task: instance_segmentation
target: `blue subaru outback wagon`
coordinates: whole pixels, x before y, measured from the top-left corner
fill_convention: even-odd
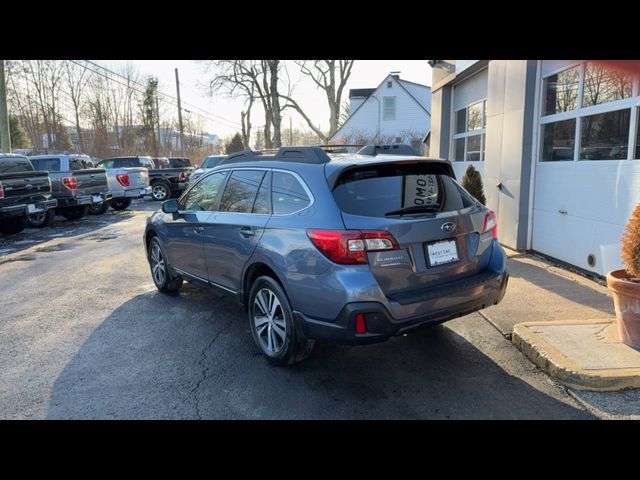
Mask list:
[[[252,337],[260,350],[273,364],[288,365],[308,357],[316,340],[349,344],[375,343],[429,324],[437,324],[501,302],[508,282],[505,253],[497,240],[497,216],[477,201],[457,183],[449,161],[409,155],[328,154],[319,147],[285,147],[270,155],[249,151],[233,154],[201,177],[178,199],[168,200],[147,221],[144,243],[154,283],[161,292],[177,293],[184,280],[212,288],[235,299],[246,308]]]

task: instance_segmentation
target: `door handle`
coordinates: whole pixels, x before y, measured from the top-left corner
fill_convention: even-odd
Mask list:
[[[500,182],[496,184],[496,187],[500,190],[502,190],[503,185],[502,184],[501,182]]]
[[[243,237],[248,238],[249,238],[255,235],[255,228],[246,226],[247,227],[243,227],[240,229],[240,233]]]

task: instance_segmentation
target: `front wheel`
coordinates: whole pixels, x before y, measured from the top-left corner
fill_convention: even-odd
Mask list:
[[[249,297],[248,309],[249,325],[254,341],[262,353],[270,363],[281,366],[294,364],[307,358],[312,351],[315,344],[314,340],[300,339],[296,331],[293,313],[287,297],[283,289],[273,278],[266,276],[261,276],[254,282]]]
[[[156,201],[164,201],[170,198],[170,188],[168,184],[164,182],[160,182],[153,184],[151,194],[152,198]]]
[[[109,203],[106,201],[99,204],[92,204],[89,208],[88,213],[91,215],[101,215],[105,213],[106,213],[109,208]]]
[[[153,238],[149,246],[149,253],[148,259],[154,283],[159,291],[163,293],[175,293],[183,286],[183,280],[180,278],[172,278],[166,259],[164,252],[157,238]]]
[[[70,220],[77,220],[86,216],[89,210],[89,206],[77,206],[75,207],[67,207],[62,210],[61,215]]]
[[[26,223],[27,227],[32,228],[41,228],[49,226],[53,223],[55,216],[55,209],[48,209],[50,210],[29,215],[26,218]]]
[[[5,220],[0,220],[0,233],[7,235],[11,235],[19,233],[26,228],[26,223],[24,217],[15,217]]]
[[[111,200],[110,204],[113,209],[119,211],[124,210],[130,206],[132,201],[131,199],[127,198],[123,198],[119,199]]]

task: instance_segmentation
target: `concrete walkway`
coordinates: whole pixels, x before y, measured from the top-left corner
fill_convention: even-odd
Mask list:
[[[621,343],[617,335],[613,300],[606,286],[556,265],[538,256],[507,250],[511,278],[507,292],[502,303],[479,312],[499,331],[508,338],[535,364],[553,378],[566,386],[570,394],[591,412],[602,418],[640,418],[640,352]]]

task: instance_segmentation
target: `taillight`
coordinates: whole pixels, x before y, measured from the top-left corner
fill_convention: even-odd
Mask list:
[[[3,199],[4,197],[4,188],[2,183],[0,180],[0,199]]]
[[[179,174],[179,181],[185,181],[187,177],[186,173],[184,171]]]
[[[483,228],[482,233],[491,232],[492,237],[497,239],[497,219],[496,214],[492,211],[490,211],[485,215]]]
[[[363,334],[366,333],[366,329],[365,314],[363,313],[357,313],[355,319],[355,333],[359,334]]]
[[[129,175],[127,174],[117,174],[116,177],[117,181],[123,186],[127,187],[130,186]]]
[[[77,179],[74,177],[62,177],[62,182],[68,189],[72,190],[76,190],[77,188]]]
[[[399,248],[397,241],[389,232],[385,231],[336,230],[307,230],[307,235],[318,250],[329,259],[334,262],[340,264],[367,264],[367,252],[375,251],[394,250]]]

